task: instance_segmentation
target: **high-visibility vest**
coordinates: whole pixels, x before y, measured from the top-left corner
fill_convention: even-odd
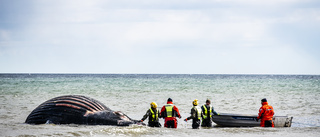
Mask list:
[[[150,121],[157,121],[158,119],[158,111],[160,110],[156,109],[156,112],[153,112],[152,108],[150,108],[150,111],[152,115],[152,120]]]
[[[168,117],[173,117],[173,104],[169,104],[165,105],[167,116]]]
[[[196,106],[194,106],[193,109],[195,109],[197,114],[197,117],[200,121],[201,117],[201,111],[202,111],[200,107]]]
[[[203,105],[204,110],[205,112],[204,111],[205,118],[206,120],[208,110],[207,109],[206,105]],[[210,104],[209,110],[210,108],[209,114],[210,112],[209,117],[212,117],[212,106]]]

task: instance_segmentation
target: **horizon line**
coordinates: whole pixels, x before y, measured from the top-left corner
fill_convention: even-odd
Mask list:
[[[69,75],[89,75],[320,75],[320,74],[278,74],[270,74],[264,73],[266,74],[260,73],[254,73],[250,74],[246,73],[188,73],[190,74],[186,73],[99,73],[81,72],[83,73],[76,72],[72,73],[74,72],[34,72],[30,73],[26,72],[0,72],[0,74],[30,74],[28,75],[37,74],[53,74],[60,75],[58,74]]]

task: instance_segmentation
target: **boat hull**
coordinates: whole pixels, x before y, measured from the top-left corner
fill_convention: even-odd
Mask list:
[[[236,114],[222,113],[219,115],[214,115],[212,118],[213,122],[215,122],[218,126],[227,127],[259,127],[260,125],[260,120],[258,121],[256,121],[257,117],[257,115],[252,115]],[[292,119],[294,117],[284,116],[274,116],[273,120],[275,127],[291,127]]]

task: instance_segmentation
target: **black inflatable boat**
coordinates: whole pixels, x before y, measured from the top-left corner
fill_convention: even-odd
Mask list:
[[[212,118],[213,122],[215,122],[218,126],[227,127],[259,127],[260,125],[260,120],[258,121],[256,121],[257,117],[257,115],[253,115],[237,114],[224,113],[220,113],[220,115],[213,115]],[[293,117],[287,116],[274,116],[273,119],[275,127],[291,127],[291,125]]]

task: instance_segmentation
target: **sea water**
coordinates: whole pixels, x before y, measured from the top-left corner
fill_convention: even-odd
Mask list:
[[[319,136],[320,130],[320,75],[207,75],[203,74],[199,75],[175,74],[0,74],[0,135],[3,136],[221,136],[249,137],[266,136],[286,137],[297,136]],[[141,119],[149,108],[151,102],[157,102],[159,109],[164,105],[169,97],[173,99],[173,103],[179,108],[182,118],[178,120],[178,129],[157,128],[135,125],[124,127],[98,125],[94,126],[90,125],[77,125],[73,124],[65,125],[44,124],[40,125],[34,125],[24,124],[25,120],[32,110],[45,101],[61,95],[84,95],[98,100],[113,110],[121,111],[134,119]],[[191,121],[185,122],[182,120],[191,115],[190,114],[193,99],[198,99],[200,105],[204,104],[206,99],[210,99],[215,110],[219,113],[256,114],[261,105],[259,101],[263,98],[267,98],[269,104],[273,106],[276,115],[281,116],[293,116],[292,127],[286,128],[262,128],[258,127],[250,128],[211,128],[191,129]],[[163,126],[163,118],[159,121]]]

